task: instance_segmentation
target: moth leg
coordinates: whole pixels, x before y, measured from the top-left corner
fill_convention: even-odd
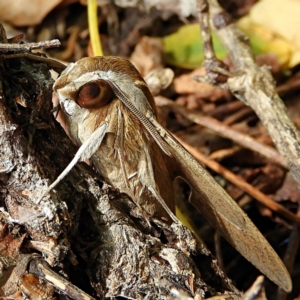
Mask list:
[[[55,106],[54,106],[52,110],[51,109],[51,113],[52,113],[56,112],[55,117],[56,120],[61,109],[61,105],[59,104]]]
[[[42,195],[37,202],[38,204],[42,199],[42,198],[54,188],[71,170],[76,164],[77,162],[86,160],[88,159],[97,151],[101,144],[107,130],[108,126],[108,122],[104,122],[103,124],[96,129],[93,133],[81,146],[72,160],[69,164],[65,169],[57,178],[46,190]]]
[[[176,223],[181,223],[175,215],[170,209],[165,202],[161,197],[157,190],[153,187],[151,185],[148,189],[161,205],[168,214],[175,224]]]

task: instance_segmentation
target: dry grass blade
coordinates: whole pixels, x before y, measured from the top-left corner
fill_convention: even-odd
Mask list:
[[[97,13],[98,9],[96,0],[88,0],[88,19],[90,35],[93,52],[94,57],[95,56],[103,56],[103,52],[102,48],[99,34],[98,29],[98,22]]]
[[[184,107],[175,104],[173,101],[164,100],[165,103],[167,101],[167,106],[169,106],[177,112],[178,112],[191,121],[195,123],[210,129],[216,132],[222,136],[231,140],[242,146],[268,158],[286,169],[288,167],[286,162],[284,158],[274,149],[259,142],[249,136],[239,132],[226,125],[222,123],[216,119],[187,111]]]

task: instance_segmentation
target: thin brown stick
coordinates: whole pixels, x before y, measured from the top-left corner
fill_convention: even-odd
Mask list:
[[[243,107],[238,111],[229,116],[224,120],[224,124],[228,125],[228,126],[236,123],[242,120],[244,120],[249,116],[253,115],[254,114],[252,109],[248,107]]]
[[[203,42],[204,50],[204,56],[205,58],[203,64],[205,67],[207,72],[206,73],[205,81],[212,83],[226,81],[228,76],[230,76],[230,74],[226,68],[225,64],[216,58],[213,47],[212,38],[210,33],[209,16],[208,12],[209,8],[207,1],[198,1],[198,11],[199,19],[201,30],[201,34]]]
[[[217,106],[213,110],[208,112],[208,115],[214,118],[220,119],[221,118],[226,115],[228,115],[240,110],[241,109],[245,107],[245,104],[240,101],[236,100],[233,100],[225,104]]]
[[[283,167],[288,169],[288,166],[284,158],[274,149],[268,146],[258,142],[254,139],[249,136],[239,132],[224,124],[213,118],[190,112],[183,107],[178,105],[172,101],[160,97],[159,101],[162,105],[166,105],[172,108],[175,112],[179,113],[191,121],[195,123],[210,129],[214,131],[222,136],[231,140],[238,144],[259,154],[264,156]]]
[[[209,158],[218,161],[224,159],[228,157],[231,157],[235,155],[241,151],[242,147],[238,146],[234,146],[230,148],[225,148],[214,151],[213,152],[209,154]]]
[[[226,179],[240,188],[250,195],[258,201],[273,211],[283,216],[293,222],[300,224],[300,218],[294,214],[278,203],[273,201],[273,200],[244,180],[219,164],[215,161],[208,159],[195,148],[186,143],[175,136],[178,141],[201,163],[213,170],[222,176]]]
[[[74,285],[65,278],[59,275],[52,270],[44,261],[36,259],[31,262],[32,267],[33,269],[38,271],[39,275],[47,281],[58,289],[64,294],[74,299],[90,300],[94,300],[96,299],[92,297],[76,286]]]
[[[283,96],[289,93],[292,93],[299,90],[300,88],[300,78],[291,78],[290,80],[283,84],[276,87],[276,90],[279,95]]]
[[[15,44],[1,43],[0,46],[0,51],[1,53],[12,52],[10,51],[19,53],[22,52],[28,52],[32,50],[33,49],[44,49],[48,48],[59,47],[61,44],[59,40],[57,39],[53,39],[55,40],[36,42],[38,43],[33,43]]]
[[[228,126],[223,124],[217,120],[209,117],[192,114],[188,114],[190,115],[189,119],[194,121],[196,123],[212,130],[216,132],[222,136],[231,140],[244,147],[262,155],[270,159],[286,169],[288,167],[286,162],[284,158],[274,149],[268,146],[262,144],[258,142],[254,139],[248,135],[239,132],[233,129]]]

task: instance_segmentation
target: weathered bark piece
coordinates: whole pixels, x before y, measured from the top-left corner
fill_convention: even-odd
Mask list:
[[[38,204],[34,202],[33,194],[43,189],[48,185],[50,173],[55,174],[56,166],[52,166],[51,156],[55,155],[55,148],[49,142],[49,137],[55,134],[52,117],[49,113],[51,108],[52,80],[46,65],[30,63],[30,61],[19,59],[12,61],[3,61],[1,67],[0,132],[0,186],[1,190],[0,199],[1,211],[2,209],[1,221],[7,224],[8,217],[10,230],[16,234],[27,233],[33,240],[47,242],[51,238],[56,241],[54,246],[56,255],[55,263],[59,262],[67,253],[69,246],[69,241],[63,237],[67,234],[68,219],[68,212],[64,202],[53,202],[49,196]],[[12,293],[11,289],[4,288],[10,284],[6,282],[1,292]],[[58,142],[58,138],[54,138],[52,142]],[[13,288],[17,289],[19,285],[15,284]],[[18,225],[22,225],[18,230]],[[7,217],[6,212],[10,213]]]
[[[205,285],[203,274],[199,270],[205,270],[210,255],[205,247],[199,248],[190,232],[185,228],[174,224],[170,226],[160,220],[152,219],[150,224],[144,220],[137,218],[136,213],[137,208],[133,201],[125,195],[120,196],[105,185],[100,193],[99,189],[99,200],[91,203],[89,211],[101,232],[95,240],[95,245],[89,256],[89,272],[92,283],[100,297],[108,297],[121,296],[133,299],[163,299],[168,296],[172,288],[182,291],[191,295],[205,297],[206,292],[212,293],[211,289]],[[210,261],[211,267],[210,272],[220,272],[219,266]],[[225,275],[221,272],[219,279],[213,275],[215,283]],[[226,284],[232,287],[229,281],[225,280]]]

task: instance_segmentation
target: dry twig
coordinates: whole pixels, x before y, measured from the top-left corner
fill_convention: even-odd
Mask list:
[[[177,113],[179,113],[191,121],[199,125],[203,126],[212,130],[224,137],[229,139],[242,146],[268,158],[279,165],[285,168],[288,168],[287,164],[284,158],[274,149],[257,141],[248,135],[241,133],[234,129],[222,123],[214,118],[201,115],[201,114],[190,112],[183,107],[178,105],[172,101],[170,101],[164,98],[160,97],[159,101],[162,105],[166,105],[170,107]]]
[[[1,53],[12,52],[19,53],[28,52],[34,49],[43,49],[57,47],[61,45],[59,40],[55,39],[54,40],[37,42],[38,43],[26,43],[22,44],[16,43],[18,44],[11,43],[13,44],[4,43],[0,43],[0,51]]]
[[[234,76],[229,76],[227,81],[226,86],[234,95],[252,108],[265,126],[278,150],[285,159],[290,170],[300,187],[300,148],[299,144],[300,138],[300,134],[288,115],[285,107],[282,101],[276,92],[273,78],[268,69],[264,67],[258,67],[254,59],[246,36],[235,25],[231,23],[229,15],[225,13],[216,1],[210,0],[211,15],[208,14],[208,9],[200,9],[200,17],[207,20],[210,16],[210,21],[228,52],[236,71]],[[203,36],[210,35],[209,31],[204,28],[202,30]],[[207,68],[208,74],[218,72],[217,70]],[[201,1],[202,7],[207,5],[207,1]],[[225,87],[224,81],[221,81],[222,86]],[[204,40],[208,40],[207,36]],[[214,78],[218,78],[215,74]]]
[[[279,214],[280,214],[293,222],[300,224],[300,218],[278,203],[273,201],[273,200],[257,189],[250,184],[245,181],[240,177],[231,172],[225,168],[215,161],[208,159],[202,154],[193,147],[176,137],[180,142],[197,160],[203,164],[216,172],[249,194],[256,199],[261,203]]]

